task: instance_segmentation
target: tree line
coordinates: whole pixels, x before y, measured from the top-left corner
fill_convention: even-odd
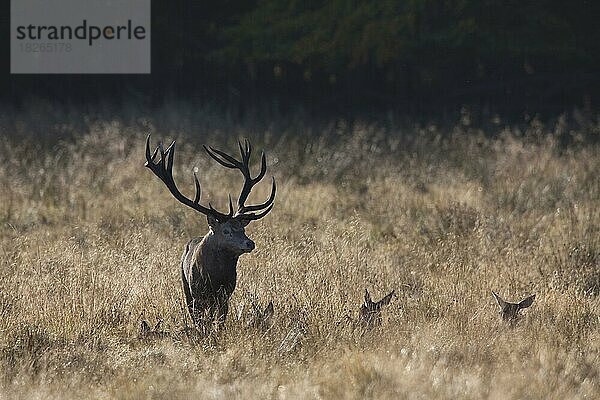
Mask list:
[[[34,94],[72,98],[90,96],[127,96],[132,93],[157,101],[170,95],[227,103],[253,102],[257,99],[279,99],[283,104],[310,103],[325,107],[376,107],[395,105],[420,108],[433,104],[472,102],[519,105],[576,103],[594,98],[599,89],[600,29],[597,20],[600,15],[600,3],[592,1],[524,0],[408,0],[404,1],[316,0],[302,1],[258,0],[192,1],[177,0],[170,2],[154,1],[152,5],[152,74],[148,76],[59,76],[51,77],[2,75],[3,93],[15,96]]]

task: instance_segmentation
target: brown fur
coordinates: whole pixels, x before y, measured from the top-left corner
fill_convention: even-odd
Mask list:
[[[224,321],[228,312],[228,301],[236,286],[237,273],[236,268],[239,255],[227,249],[223,248],[221,243],[216,239],[211,231],[202,239],[198,238],[192,239],[188,244],[182,257],[181,270],[183,288],[189,312],[196,325],[205,324],[213,320]]]

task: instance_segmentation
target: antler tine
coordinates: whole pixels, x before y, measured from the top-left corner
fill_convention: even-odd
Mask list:
[[[262,210],[264,209],[272,204],[275,198],[276,192],[276,185],[274,177],[272,179],[272,184],[270,197],[263,203],[262,204],[246,206],[241,207],[239,213],[244,213],[257,211]]]
[[[245,139],[245,145],[247,157],[247,159],[246,163],[248,163],[251,156],[252,148],[252,147],[248,139]]]
[[[198,211],[206,215],[210,215],[220,221],[224,221],[231,218],[233,214],[230,200],[230,211],[229,215],[221,213],[211,207],[207,208],[199,204],[201,193],[201,186],[194,171],[194,180],[196,192],[193,201],[183,195],[178,189],[174,181],[172,173],[175,149],[175,141],[165,150],[161,141],[152,155],[150,152],[150,135],[147,136],[146,143],[146,161],[145,166],[151,170],[166,186],[174,197],[183,204]],[[160,159],[156,162],[154,161],[157,153],[160,153]]]
[[[258,182],[259,181],[263,178],[266,172],[267,167],[266,158],[264,151],[263,151],[261,155],[261,169],[258,176],[255,178],[253,179]]]
[[[240,219],[247,221],[252,221],[260,219],[267,215],[271,210],[272,209],[274,204],[270,204],[267,209],[260,213],[256,214],[252,213],[248,214],[239,214],[236,216]]]
[[[153,163],[156,156],[158,152],[159,148],[157,147],[151,155],[150,150],[150,136],[149,134],[146,140],[146,160],[145,166],[148,167],[149,163]]]
[[[231,196],[232,195],[228,194],[229,206],[229,216],[233,216],[233,206]]]
[[[195,185],[195,195],[194,200],[193,202],[198,205],[201,197],[201,187],[195,171],[194,170],[193,174]]]
[[[229,200],[229,210],[228,214],[222,214],[225,215],[229,220],[233,215],[233,206],[231,198],[231,197],[230,193],[228,196]],[[209,208],[214,211],[217,212],[213,207],[210,202],[209,204]]]
[[[172,176],[173,161],[173,157],[175,149],[175,139],[171,144],[165,151],[165,152],[167,159],[166,161],[167,165],[166,169],[168,173]]]
[[[245,206],[245,202],[247,199],[254,185],[256,185],[264,176],[266,172],[267,165],[266,164],[266,157],[263,151],[262,153],[261,160],[261,169],[257,177],[253,178],[251,177],[249,169],[249,152],[247,159],[244,160],[241,169],[244,175],[245,179],[244,185],[240,194],[238,201],[238,206],[239,208],[238,213],[243,213],[250,210]],[[270,203],[266,202],[264,206],[257,209],[263,208]],[[258,206],[249,206],[256,210]],[[249,142],[247,147],[251,152],[251,148],[249,146]]]
[[[227,154],[221,151],[210,146],[203,145],[206,152],[215,160],[220,164],[228,168],[233,169],[239,169],[243,165],[234,158]],[[221,156],[224,160],[223,160],[217,156]]]
[[[240,152],[240,154],[243,161],[245,158],[246,153],[245,149],[242,145],[241,141],[239,139],[238,141],[238,145]]]
[[[244,146],[243,144],[242,146],[242,141],[238,139],[238,144],[243,165],[248,165],[251,154],[251,148],[247,139],[246,138]]]
[[[164,169],[165,167],[165,153],[162,141],[159,141],[158,146],[158,147],[160,154],[160,158],[159,162],[162,168]]]
[[[226,153],[211,146],[204,146],[205,151],[216,161],[227,168],[240,170],[244,178],[244,183],[238,199],[238,209],[234,216],[247,221],[257,219],[267,214],[273,203],[276,193],[276,185],[273,178],[271,193],[268,199],[262,204],[246,206],[245,203],[253,187],[262,180],[266,173],[267,168],[266,157],[264,150],[261,155],[261,166],[259,174],[253,179],[249,167],[252,150],[252,146],[246,138],[244,141],[238,140],[238,147],[240,152],[241,160],[238,160]],[[265,211],[255,215],[251,212],[265,210]]]

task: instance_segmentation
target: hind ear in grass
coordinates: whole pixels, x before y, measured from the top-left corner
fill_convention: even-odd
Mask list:
[[[147,321],[143,320],[141,323],[140,330],[143,331],[149,331],[150,329],[149,323]]]
[[[273,303],[271,300],[263,312],[263,315],[265,319],[272,317],[274,314],[274,308]]]
[[[387,295],[377,302],[373,302],[369,293],[367,289],[365,289],[365,293],[364,304],[360,306],[359,312],[359,316],[358,323],[367,329],[370,329],[381,324],[381,310],[384,306],[388,305],[395,294],[395,290],[393,290]]]
[[[493,290],[492,293],[495,299],[497,304],[502,311],[505,307],[507,303],[496,293]]]
[[[264,308],[258,303],[252,300],[252,306],[253,312],[250,320],[246,321],[246,326],[259,329],[265,331],[269,329],[271,325],[274,314],[274,306],[271,300]]]
[[[392,298],[395,294],[395,290],[392,290],[389,294],[380,300],[376,305],[380,307],[385,306],[389,304]]]
[[[150,326],[147,321],[143,320],[142,321],[139,330],[139,335],[142,336],[147,335],[151,330]]]
[[[535,295],[530,296],[518,303],[511,303],[504,300],[499,295],[492,291],[492,293],[500,309],[500,313],[503,320],[513,322],[517,320],[519,316],[519,311],[524,308],[530,307],[535,299]]]
[[[529,307],[532,305],[535,299],[536,295],[535,294],[523,300],[519,303],[519,308],[521,309]]]

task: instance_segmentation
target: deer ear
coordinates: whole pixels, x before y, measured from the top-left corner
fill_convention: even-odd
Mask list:
[[[500,309],[503,310],[506,304],[506,303],[499,295],[492,291],[492,293]]]
[[[147,334],[151,330],[149,325],[147,321],[143,320],[142,320],[139,332],[142,335]]]
[[[209,214],[208,216],[207,214],[207,221],[210,228],[216,229],[219,225],[219,221],[213,216]]]
[[[274,302],[270,301],[263,313],[265,319],[272,317],[274,314],[274,308],[273,303]]]
[[[389,304],[392,298],[395,294],[395,290],[391,290],[393,291],[379,301],[378,303],[380,306],[384,306]]]
[[[535,295],[533,295],[525,299],[519,303],[519,308],[521,309],[529,307],[532,305],[535,298]]]
[[[372,301],[370,295],[367,288],[366,290],[365,288],[365,294],[364,298],[365,302],[365,305],[368,305],[372,303]]]

